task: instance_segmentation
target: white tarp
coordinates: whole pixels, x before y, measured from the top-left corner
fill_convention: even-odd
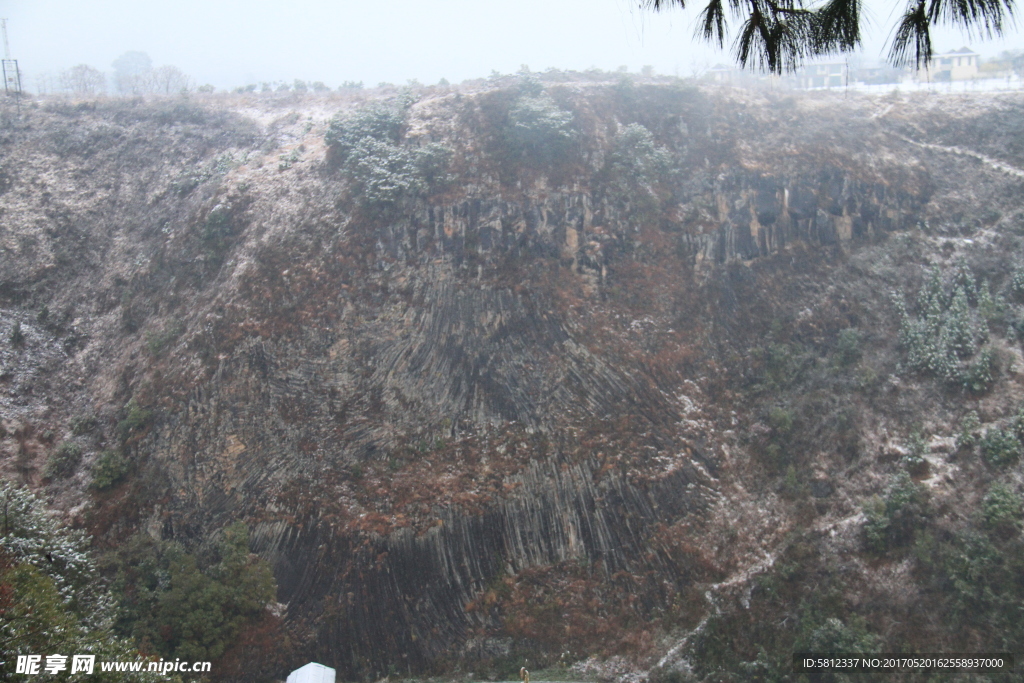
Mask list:
[[[287,679],[287,683],[335,683],[335,669],[317,663],[311,662],[292,672]]]

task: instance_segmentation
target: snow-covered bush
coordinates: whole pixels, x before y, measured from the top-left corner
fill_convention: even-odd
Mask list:
[[[536,97],[520,97],[509,111],[507,125],[504,131],[505,144],[509,153],[525,164],[535,166],[544,166],[561,157],[569,151],[576,138],[576,133],[573,127],[573,114],[560,108],[549,96],[542,94]]]
[[[981,427],[980,419],[976,411],[970,411],[962,418],[956,438],[955,444],[957,449],[971,448],[977,443],[978,437],[977,433]]]
[[[418,147],[403,144],[407,104],[401,102],[396,105],[375,104],[347,118],[337,118],[332,121],[325,137],[333,163],[338,165],[351,184],[355,199],[365,207],[375,210],[388,210],[404,200],[438,191],[448,182],[447,172],[452,152],[442,144],[432,143]]]
[[[1009,293],[1015,298],[1019,300],[1024,298],[1024,268],[1018,268],[1013,274],[1009,286]]]
[[[991,465],[997,467],[1009,464],[1017,460],[1021,453],[1021,444],[1013,430],[1006,430],[995,427],[986,431],[980,442],[982,454],[986,461]]]
[[[907,365],[909,369],[934,375],[950,385],[980,393],[986,390],[993,380],[994,354],[989,348],[978,350],[987,339],[987,326],[973,306],[978,303],[978,292],[969,269],[962,264],[954,273],[950,283],[946,284],[938,268],[932,269],[928,282],[919,292],[915,311],[911,312],[901,295],[894,296],[894,302],[901,318],[900,342],[907,354]]]
[[[78,444],[70,441],[64,441],[48,457],[43,472],[44,476],[51,478],[61,478],[70,476],[81,461],[82,449]]]
[[[104,490],[119,482],[127,474],[129,467],[129,461],[117,450],[105,450],[92,466],[92,486],[97,490]]]
[[[655,189],[656,185],[666,177],[671,167],[671,157],[665,149],[657,145],[651,132],[641,124],[633,123],[622,128],[614,138],[606,170],[610,198],[614,201],[628,204],[635,213],[648,213],[657,207],[658,199]]]
[[[6,481],[0,481],[0,544],[0,548],[11,553],[16,562],[34,565],[53,581],[62,599],[67,602],[80,601],[85,597],[87,602],[93,601],[88,590],[95,577],[95,566],[87,553],[88,541],[84,533],[69,529],[47,511],[41,501],[29,491]]]
[[[402,109],[380,103],[376,103],[350,116],[342,118],[336,117],[330,122],[325,140],[338,162],[344,164],[355,149],[367,139],[396,146],[401,139],[405,123],[406,112]]]
[[[362,204],[376,208],[388,208],[404,199],[432,191],[443,178],[450,152],[441,145],[433,143],[420,148],[403,147],[365,137],[354,148],[344,168]]]
[[[0,479],[0,680],[10,680],[17,655],[95,655],[94,673],[64,671],[48,678],[71,683],[182,682],[176,674],[168,676],[146,672],[102,672],[99,663],[112,661],[133,662],[143,658],[130,642],[113,634],[114,601],[101,581],[94,563],[87,552],[88,540],[84,533],[67,528],[28,490]]]
[[[1020,496],[1010,487],[1001,483],[996,483],[991,486],[983,500],[982,509],[982,514],[985,525],[990,528],[1014,531],[1019,529],[1021,525],[1022,510],[1024,506]]]
[[[912,539],[915,529],[920,526],[927,514],[927,493],[923,487],[915,483],[906,471],[901,471],[891,478],[884,498],[876,497],[869,501],[864,510],[866,519],[864,530],[866,545],[874,552],[883,553],[890,548],[904,545]]]

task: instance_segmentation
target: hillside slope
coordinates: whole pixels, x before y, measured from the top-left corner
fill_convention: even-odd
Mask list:
[[[106,549],[140,531],[202,550],[236,519],[249,526],[252,550],[272,564],[292,644],[285,663],[316,657],[351,678],[463,669],[504,674],[526,657],[541,666],[571,659],[585,675],[613,675],[619,654],[627,669],[676,678],[786,667],[793,647],[883,643],[888,650],[1012,650],[1022,634],[1008,612],[1024,594],[1011,568],[1021,561],[1019,448],[1024,297],[1021,98],[867,98],[703,90],[677,84],[553,84],[514,79],[487,87],[359,97],[35,104],[2,132],[0,143],[0,396],[3,476],[38,489]],[[1000,568],[986,568],[1011,608],[958,593],[955,556],[964,543],[988,543]],[[1008,518],[986,516],[994,486],[1008,492]],[[120,466],[101,486],[95,480],[102,459]],[[75,443],[81,461],[46,465]],[[1009,435],[997,457],[996,429]]]

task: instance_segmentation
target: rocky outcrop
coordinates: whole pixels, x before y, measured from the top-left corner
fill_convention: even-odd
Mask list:
[[[671,232],[681,254],[693,263],[719,264],[734,260],[746,260],[778,253],[798,241],[813,246],[839,246],[876,239],[890,232],[915,226],[931,191],[918,182],[903,184],[863,179],[839,167],[824,166],[791,177],[747,173],[721,176],[696,192],[692,186],[685,187],[678,203],[668,202],[662,229]],[[453,205],[422,207],[380,229],[379,249],[387,258],[428,262],[442,257],[457,266],[469,265],[492,266],[511,256],[564,258],[597,271],[612,257],[606,251],[621,251],[622,242],[635,243],[640,227],[627,206],[617,205],[591,193],[552,192],[534,200],[504,201],[488,197],[468,199]]]
[[[282,599],[296,599],[293,616],[316,616],[322,624],[314,652],[349,671],[378,672],[409,665],[419,669],[452,656],[472,634],[501,627],[501,615],[495,610],[467,611],[467,607],[497,579],[539,565],[546,566],[572,561],[588,564],[606,581],[619,572],[636,573],[655,571],[674,577],[674,570],[649,542],[652,527],[705,509],[713,496],[711,481],[688,461],[652,486],[640,487],[617,475],[595,480],[596,462],[569,464],[551,460],[533,463],[525,472],[507,480],[516,493],[482,515],[464,515],[449,509],[440,510],[436,526],[422,534],[408,528],[356,544],[335,535],[328,525],[311,520],[308,529],[288,534],[282,526],[258,525],[253,543],[261,553],[276,560],[277,575],[282,579]]]
[[[648,122],[680,162],[644,212],[609,190],[596,165],[615,125],[641,117],[627,108],[578,106],[591,149],[564,183],[530,177],[517,186],[477,178],[382,214],[358,210],[343,180],[323,162],[322,128],[285,115],[257,138],[254,124],[175,108],[133,119],[123,112],[37,112],[53,135],[22,130],[10,158],[31,160],[34,183],[45,184],[48,163],[84,184],[21,196],[0,189],[5,221],[0,247],[3,336],[16,318],[24,323],[28,344],[0,350],[6,419],[4,471],[59,493],[105,543],[140,530],[200,547],[236,518],[251,526],[253,550],[272,562],[287,618],[315,635],[298,648],[354,678],[421,670],[509,651],[507,627],[510,604],[481,598],[537,568],[580,567],[595,584],[620,585],[633,596],[610,606],[643,623],[681,605],[696,576],[743,569],[736,556],[787,532],[770,521],[776,491],[750,493],[764,483],[742,469],[752,442],[772,435],[768,426],[745,443],[734,406],[748,385],[771,380],[744,369],[771,362],[720,336],[740,326],[760,344],[778,311],[799,310],[810,345],[853,325],[850,300],[819,295],[820,315],[788,285],[785,255],[800,253],[813,270],[817,253],[843,255],[885,240],[889,233],[918,226],[936,188],[905,143],[875,130],[863,144],[888,161],[867,163],[842,140],[820,153],[813,138],[784,151],[773,129],[829,129],[829,120],[735,103],[726,96],[689,92],[704,104]],[[85,465],[67,481],[42,481],[46,434],[82,442]],[[108,448],[123,448],[132,466],[129,480],[102,494],[89,491],[88,466]],[[463,159],[485,154],[488,130],[431,137],[451,143]],[[807,360],[778,342],[780,377]],[[73,433],[69,419],[88,412],[99,426],[89,435]],[[128,400],[150,411],[134,426],[125,426]],[[109,154],[93,137],[120,141]],[[82,132],[62,120],[82,116]]]

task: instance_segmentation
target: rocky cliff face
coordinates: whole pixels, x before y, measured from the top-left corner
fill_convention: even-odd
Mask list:
[[[888,291],[918,282],[906,263],[965,254],[995,275],[1012,269],[990,252],[971,252],[962,235],[1011,233],[1016,157],[1002,159],[1011,172],[947,151],[939,135],[910,129],[922,103],[705,91],[671,85],[548,88],[557,106],[574,114],[575,146],[567,159],[538,166],[501,155],[503,122],[518,86],[421,94],[407,115],[403,146],[442,142],[453,152],[449,183],[379,211],[360,203],[352,182],[331,163],[323,139],[327,114],[359,106],[350,100],[39,104],[3,131],[1,291],[3,475],[44,489],[57,505],[108,545],[139,530],[199,546],[234,519],[249,524],[254,551],[272,562],[289,623],[307,639],[294,650],[339,668],[349,678],[501,663],[504,658],[626,654],[649,666],[669,647],[664,639],[751,595],[752,577],[768,571],[798,529],[812,529],[856,547],[858,513],[893,459],[873,460],[907,421],[928,420],[934,427],[957,411],[952,395],[925,409],[927,389],[886,389],[899,357]],[[672,164],[640,194],[618,193],[609,169],[618,130],[641,123]],[[132,463],[126,479],[104,491],[89,491],[90,471],[102,451],[117,447]],[[45,459],[64,439],[81,443],[85,459],[69,478],[43,477]],[[854,369],[830,370],[841,330],[860,329],[869,341]],[[992,198],[985,211],[965,206],[962,224],[934,227],[967,185]],[[930,122],[938,131],[981,125],[950,106]],[[980,117],[1006,112],[1022,106],[1014,99],[988,102]],[[1018,391],[1014,374],[995,403],[993,420]],[[25,339],[8,344],[17,322]]]

